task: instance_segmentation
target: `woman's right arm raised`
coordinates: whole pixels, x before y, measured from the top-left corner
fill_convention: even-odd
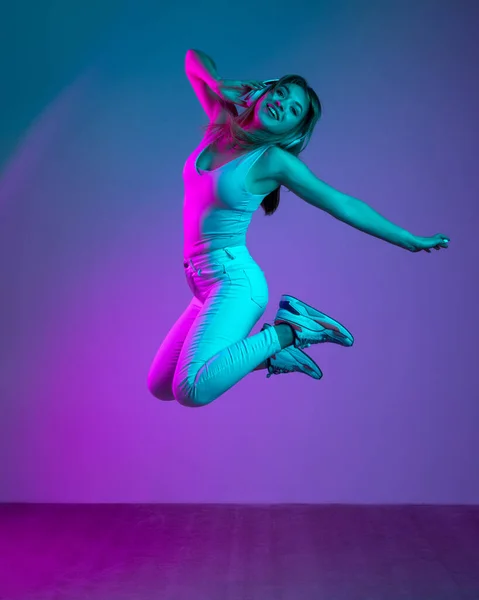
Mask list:
[[[227,102],[223,99],[214,91],[220,79],[214,61],[202,51],[191,49],[186,52],[185,63],[185,71],[189,81],[199,101],[211,122],[218,123],[225,122],[225,117],[228,112],[236,111],[234,104]]]

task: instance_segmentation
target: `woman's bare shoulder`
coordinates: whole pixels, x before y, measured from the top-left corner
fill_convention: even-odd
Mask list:
[[[285,170],[293,168],[294,162],[300,160],[290,153],[278,146],[272,145],[264,152],[261,158],[261,178],[271,180],[277,182],[278,186],[281,185],[282,177]]]

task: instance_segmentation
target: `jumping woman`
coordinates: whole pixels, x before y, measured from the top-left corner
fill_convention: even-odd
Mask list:
[[[185,62],[186,74],[209,120],[203,140],[186,161],[183,171],[184,189],[184,272],[193,297],[160,346],[148,373],[148,390],[160,400],[175,400],[186,407],[199,407],[209,404],[254,370],[267,369],[267,377],[277,373],[301,372],[319,380],[322,376],[320,368],[302,349],[317,343],[331,342],[347,347],[353,344],[353,336],[342,324],[315,308],[290,295],[282,295],[273,325],[265,323],[259,333],[250,336],[252,329],[264,313],[268,302],[268,288],[264,273],[246,248],[246,234],[253,214],[261,205],[266,215],[270,215],[278,208],[280,187],[284,186],[306,202],[361,231],[412,252],[437,250],[448,247],[449,238],[441,233],[431,237],[418,237],[387,220],[362,201],[334,189],[316,177],[297,156],[306,146],[321,115],[321,106],[318,96],[303,77],[294,74],[266,82],[225,80],[219,77],[214,62],[200,50],[187,50]],[[239,115],[236,106],[245,108]]]

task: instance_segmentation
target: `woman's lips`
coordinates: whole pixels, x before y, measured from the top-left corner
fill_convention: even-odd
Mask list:
[[[279,116],[276,109],[271,105],[273,104],[268,103],[266,108],[267,108],[268,113],[272,116],[277,120],[279,120]],[[272,108],[274,115],[272,115],[270,108],[270,107]]]

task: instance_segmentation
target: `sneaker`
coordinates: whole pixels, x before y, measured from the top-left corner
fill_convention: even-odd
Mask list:
[[[305,348],[312,344],[330,342],[348,347],[353,345],[354,339],[351,333],[341,324],[325,314],[294,297],[289,295],[282,295],[274,322],[275,325],[283,323],[290,325],[293,330],[294,336],[294,346],[297,348]]]
[[[300,349],[293,346],[289,346],[282,349],[267,360],[268,371],[267,378],[277,374],[295,372],[300,372],[306,374],[311,377],[318,380],[322,378],[323,374],[319,367],[312,358]],[[264,323],[262,330],[273,326],[268,323]]]

